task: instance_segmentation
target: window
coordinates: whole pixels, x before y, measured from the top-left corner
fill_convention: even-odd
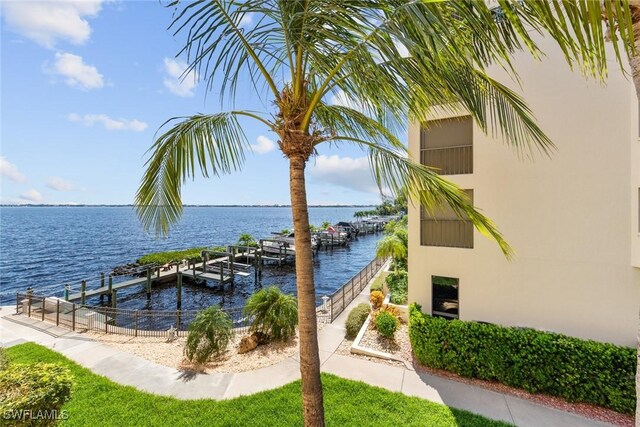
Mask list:
[[[473,225],[470,220],[462,219],[458,218],[450,206],[446,206],[437,210],[430,215],[423,207],[421,210],[421,245],[426,246],[469,248],[474,248],[474,232]],[[473,190],[464,190],[472,204],[473,202]]]
[[[455,278],[436,276],[432,276],[432,314],[434,317],[455,318],[459,318],[459,279]]]
[[[466,174],[473,173],[473,122],[470,116],[430,121],[422,126],[421,133],[421,164],[436,168],[441,175]]]

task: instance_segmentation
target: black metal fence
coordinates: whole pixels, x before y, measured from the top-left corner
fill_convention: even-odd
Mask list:
[[[169,330],[173,327],[177,336],[184,336],[190,324],[197,314],[198,310],[181,310],[169,311],[147,310],[134,310],[96,306],[89,306],[72,303],[58,298],[18,293],[16,303],[16,313],[47,322],[76,331],[87,331],[136,336],[166,336]],[[223,309],[231,318],[238,333],[243,333],[247,331],[249,326],[248,321],[243,315],[241,307],[232,309]]]
[[[344,285],[327,298],[319,308],[318,314],[318,318],[327,323],[333,322],[366,286],[371,279],[375,276],[385,263],[386,259],[377,258],[372,261],[357,274],[354,276]]]
[[[48,297],[26,293],[18,293],[16,297],[16,314],[20,314],[75,331],[88,331],[135,336],[165,336],[172,327],[178,337],[186,335],[188,327],[199,311],[191,310],[162,311],[156,310],[135,310],[77,304],[55,297]],[[317,309],[318,321],[325,323],[331,323],[341,314],[348,305],[367,285],[384,264],[386,260],[376,258],[345,284],[331,295],[323,298],[323,302]],[[244,333],[248,331],[250,319],[243,316],[243,307],[222,310],[231,317],[237,333]]]

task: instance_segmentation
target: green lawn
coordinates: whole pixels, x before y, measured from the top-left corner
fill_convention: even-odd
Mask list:
[[[63,364],[71,370],[76,380],[72,398],[64,407],[68,411],[69,419],[63,423],[68,426],[258,426],[296,426],[302,424],[301,412],[300,381],[295,382],[273,390],[225,401],[205,400],[184,401],[168,397],[162,397],[139,391],[131,387],[119,385],[80,366],[61,355],[37,344],[27,343],[7,349],[12,363],[50,362]],[[333,375],[323,374],[327,423],[331,426],[361,426],[365,425],[386,426],[506,426],[474,414],[375,387],[359,382],[342,379]]]

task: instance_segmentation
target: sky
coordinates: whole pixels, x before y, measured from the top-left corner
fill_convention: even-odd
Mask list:
[[[272,112],[272,107],[251,90],[249,82],[239,85],[234,105],[221,103],[217,86],[208,91],[198,75],[184,75],[186,57],[177,56],[185,41],[184,34],[174,35],[168,27],[172,19],[172,9],[165,8],[162,1],[107,1],[103,0],[59,1],[1,0],[0,5],[1,32],[0,37],[0,121],[0,203],[8,204],[132,204],[141,179],[149,149],[159,128],[170,118],[224,111],[231,107]],[[277,147],[277,137],[263,125],[243,120],[243,127],[252,148],[241,171],[221,178],[197,178],[182,187],[183,203],[188,204],[289,204],[288,164]],[[366,154],[354,146],[320,147],[317,157],[311,159],[306,172],[309,204],[378,204],[381,196],[372,178]],[[335,97],[330,102],[341,103]]]

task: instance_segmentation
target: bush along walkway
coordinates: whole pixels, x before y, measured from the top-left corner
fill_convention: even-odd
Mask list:
[[[277,364],[250,372],[201,374],[181,371],[156,364],[131,354],[122,352],[103,344],[83,338],[82,334],[74,333],[28,318],[13,315],[12,307],[4,307],[0,313],[0,341],[4,347],[9,347],[29,340],[56,351],[82,366],[117,383],[132,386],[139,390],[163,396],[171,396],[181,399],[196,399],[209,398],[223,400],[256,393],[283,386],[295,388],[299,385],[286,385],[300,379],[297,355]],[[368,300],[368,287],[361,293],[333,324],[325,325],[319,332],[319,341],[322,370],[340,377],[364,382],[371,385],[479,414],[485,417],[510,423],[520,426],[601,426],[605,424],[508,395],[416,371],[412,369],[378,363],[336,354],[345,334],[344,323],[351,308]],[[363,405],[376,405],[375,401],[369,401],[366,396],[359,396],[369,403]],[[374,420],[360,419],[360,425],[369,421],[375,426]],[[326,411],[331,412],[333,407],[328,406]]]

